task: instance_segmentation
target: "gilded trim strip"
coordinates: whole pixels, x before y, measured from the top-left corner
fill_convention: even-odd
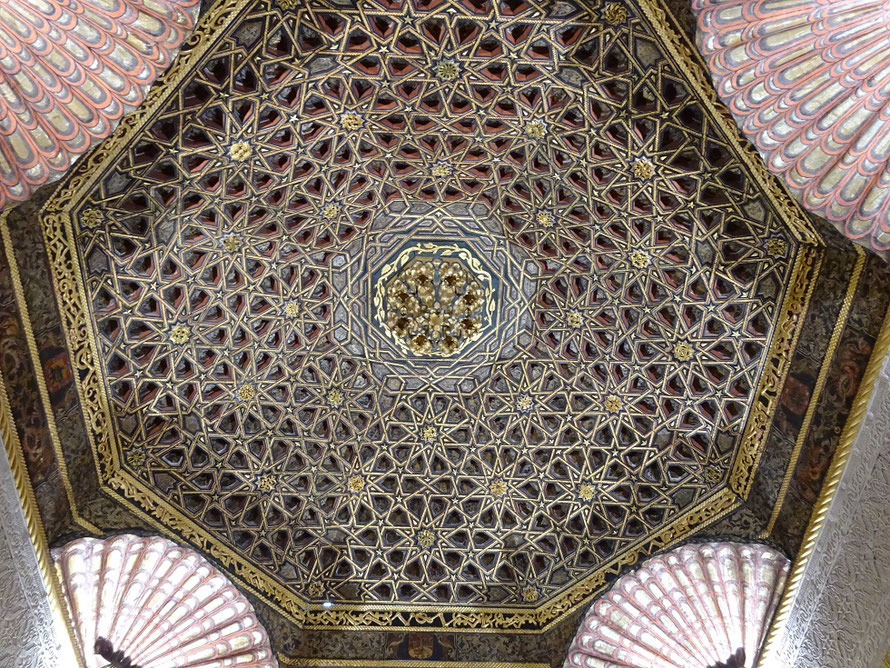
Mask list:
[[[0,373],[0,436],[3,440],[11,471],[22,509],[25,522],[38,562],[40,573],[46,589],[49,606],[54,616],[64,621],[69,639],[80,668],[84,668],[85,664],[80,652],[80,646],[70,619],[67,605],[62,595],[33,489],[28,475],[20,442],[9,402],[4,379]]]
[[[69,479],[68,472],[46,383],[27,304],[25,298],[20,274],[8,226],[8,213],[4,213],[0,218],[0,233],[6,258],[10,271],[15,299],[19,311],[39,393],[46,418],[49,433],[63,485],[69,505],[72,518],[78,525],[95,535],[103,533],[98,527],[81,516],[77,511],[75,496]]]
[[[633,564],[645,550],[664,549],[738,506],[742,500],[728,488],[689,510],[663,530],[594,573],[559,598],[538,609],[476,610],[462,608],[398,609],[394,606],[353,606],[350,613],[344,605],[331,611],[311,609],[305,614],[302,600],[272,582],[259,570],[244,565],[233,552],[198,529],[126,476],[100,466],[100,480],[113,496],[131,498],[135,502],[126,504],[166,533],[176,531],[221,562],[238,581],[275,599],[270,604],[277,609],[286,608],[294,620],[306,616],[308,626],[347,628],[395,628],[385,625],[400,615],[421,628],[433,628],[445,612],[455,614],[448,622],[457,630],[492,632],[505,628],[514,632],[539,633],[585,602],[604,581],[605,574]],[[215,35],[226,27],[244,7],[248,0],[227,0],[210,11],[192,37],[200,45],[177,61],[141,109],[126,119],[111,139],[89,154],[59,188],[40,214],[59,303],[83,411],[94,453],[103,452],[104,461],[116,461],[115,435],[108,421],[108,399],[96,363],[96,340],[88,317],[82,274],[78,270],[71,219],[66,208],[99,177],[120,146],[128,141],[149,115],[164,102],[170,89],[182,80],[213,42]],[[664,11],[646,1],[642,5],[657,33],[665,39],[670,53],[690,73],[690,85],[717,117],[726,136],[783,219],[805,243],[796,258],[790,287],[784,298],[769,355],[774,362],[762,376],[759,389],[780,387],[788,368],[782,353],[795,343],[800,326],[799,310],[804,309],[813,290],[809,278],[821,263],[820,240],[794,204],[746,151],[736,130],[719,116],[700,66],[665,23]],[[760,402],[758,428],[747,432],[744,445],[745,462],[758,462],[765,432],[761,417],[771,415],[776,401],[773,393]],[[750,470],[732,487],[747,491],[750,487]],[[154,515],[165,517],[165,525],[156,521]],[[533,630],[520,628],[526,624],[538,627]]]
[[[279,660],[286,665],[295,666],[325,668],[463,668],[549,668],[549,664],[539,663],[489,662],[458,662],[395,660],[334,660],[291,658],[279,655]]]
[[[885,317],[858,391],[853,403],[850,415],[844,427],[839,443],[805,534],[802,546],[789,577],[780,605],[772,621],[758,664],[758,668],[765,668],[773,664],[772,657],[777,652],[807,565],[811,557],[829,509],[837,491],[840,480],[850,456],[877,380],[890,347],[890,309]]]
[[[735,149],[762,191],[767,194],[786,224],[801,243],[821,246],[825,243],[800,205],[789,193],[785,186],[767,170],[759,153],[743,135],[726,108],[718,98],[716,90],[707,75],[704,63],[692,49],[687,38],[678,34],[673,28],[663,0],[637,0],[645,18],[662,40],[662,44],[681,67],[692,85],[693,90],[710,113],[711,118],[723,132],[731,146]]]
[[[863,249],[856,245],[857,259],[847,289],[842,306],[835,324],[815,386],[799,433],[774,506],[767,526],[760,536],[765,537],[771,534],[779,516],[804,443],[818,403],[826,382],[830,364],[835,354],[848,318],[850,309],[868,256]]]

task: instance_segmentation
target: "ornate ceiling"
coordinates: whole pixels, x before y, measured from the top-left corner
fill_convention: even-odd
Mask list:
[[[203,550],[252,595],[284,665],[353,665],[383,657],[548,662],[565,648],[585,604],[629,564],[703,531],[749,539],[774,535],[792,553],[825,468],[805,437],[820,428],[830,435],[813,439],[827,449],[848,411],[845,383],[855,389],[886,306],[890,275],[863,252],[834,244],[775,185],[715,101],[701,70],[659,5],[630,3],[367,0],[360,3],[239,1],[213,4],[189,46],[145,104],[41,205],[38,232],[25,208],[1,223],[6,259],[0,289],[14,296],[8,345],[45,370],[34,391],[54,451],[34,485],[46,478],[51,534],[152,526]],[[32,381],[0,361],[25,415]],[[794,473],[803,460],[819,481]],[[814,419],[816,401],[833,402]]]

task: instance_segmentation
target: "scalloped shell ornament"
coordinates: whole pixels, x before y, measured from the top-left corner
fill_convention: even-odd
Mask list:
[[[143,103],[148,88],[168,66],[196,24],[200,0],[0,0],[0,208],[27,199],[36,187],[59,178],[80,155],[111,134],[124,115]]]
[[[189,666],[208,668],[277,668],[278,664],[271,650],[268,638],[251,605],[229,580],[197,553],[159,537],[143,538],[131,535],[121,535],[103,540],[88,538],[76,540],[53,553],[73,622],[75,633],[88,668],[106,667],[110,664],[126,668],[171,668]]]
[[[683,546],[649,559],[636,570],[621,577],[590,607],[570,647],[565,668],[749,668],[754,666],[770,620],[778,604],[791,564],[782,554],[766,546],[729,543],[711,543]]]
[[[692,9],[697,18],[697,42],[709,68],[718,93],[744,132],[761,154],[770,170],[782,178],[804,207],[826,218],[849,238],[882,254],[890,250],[890,39],[890,3],[886,0],[692,0]]]

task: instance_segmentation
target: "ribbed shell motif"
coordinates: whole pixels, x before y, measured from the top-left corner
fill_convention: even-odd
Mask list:
[[[0,208],[27,199],[35,187],[60,177],[80,155],[111,133],[124,114],[136,108],[144,100],[147,89],[170,64],[178,49],[194,27],[200,0],[0,0]]]
[[[271,650],[268,638],[251,605],[232,584],[200,555],[160,537],[141,538],[129,534],[102,540],[87,538],[78,540],[53,553],[72,616],[76,633],[89,668],[108,667],[110,658],[126,668],[175,668],[179,667],[222,668],[232,666],[243,668],[273,668],[278,665]]]
[[[765,546],[728,543],[683,546],[648,560],[638,569],[622,577],[590,607],[570,648],[565,668],[706,668],[726,662],[743,649],[746,668],[753,666],[769,621],[779,601],[789,569],[789,561],[778,552]]]
[[[698,45],[707,62],[719,94],[743,130],[763,156],[769,169],[784,179],[803,205],[828,219],[850,238],[885,254],[890,248],[890,75],[890,0],[691,0],[698,24]]]

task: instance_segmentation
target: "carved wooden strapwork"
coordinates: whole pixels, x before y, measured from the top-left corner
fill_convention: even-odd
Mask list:
[[[749,668],[753,666],[783,589],[790,563],[782,554],[766,546],[729,543],[714,543],[683,546],[648,560],[638,569],[620,578],[589,610],[570,648],[566,668]]]
[[[200,555],[160,537],[140,538],[129,534],[103,540],[87,538],[74,541],[54,554],[78,640],[88,668],[114,666],[121,668],[156,668],[171,666],[204,666],[208,668],[274,668],[278,665],[271,650],[266,632],[256,617],[252,606],[230,582]]]
[[[673,544],[725,513],[748,495],[822,255],[746,154],[669,38],[652,28],[648,3],[376,2],[340,7],[321,0],[276,3],[219,1],[198,29],[202,46],[183,55],[146,106],[57,191],[40,217],[102,489],[131,501],[156,524],[209,553],[292,621],[318,627],[542,629],[585,601],[625,564]],[[393,284],[415,255],[456,261],[471,278],[442,293],[441,272],[422,285]]]
[[[52,0],[3,0],[0,4],[0,92],[0,207],[26,200],[37,186],[60,177],[79,156],[110,134],[124,115],[143,102],[147,89],[167,67],[194,26],[198,14],[199,0],[162,0],[153,2],[112,0],[69,3]]]

